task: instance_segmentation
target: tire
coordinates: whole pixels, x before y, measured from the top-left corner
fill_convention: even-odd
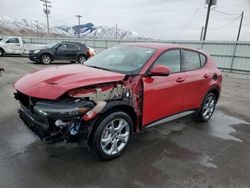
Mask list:
[[[72,62],[72,64],[76,62],[77,61],[70,61],[71,64]]]
[[[0,56],[1,58],[4,54],[4,52],[1,48],[0,50]]]
[[[50,64],[52,60],[50,55],[46,54],[45,54],[41,56],[41,61],[40,62],[44,64]]]
[[[206,122],[211,118],[213,114],[215,109],[216,103],[217,100],[215,95],[212,93],[210,93],[206,95],[199,110],[197,114],[197,119],[202,122]]]
[[[84,55],[79,55],[77,58],[77,62],[81,64],[85,64],[84,63],[87,59],[88,58]]]
[[[94,156],[96,158],[99,160],[111,160],[116,158],[121,155],[121,154],[124,150],[128,144],[131,133],[132,132],[133,122],[129,115],[124,112],[120,111],[116,112],[111,113],[103,118],[99,121],[99,125],[94,125],[98,127],[94,131],[94,133],[90,138],[88,146],[90,151]]]

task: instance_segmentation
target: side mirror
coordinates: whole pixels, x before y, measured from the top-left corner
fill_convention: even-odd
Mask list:
[[[156,65],[156,66],[152,68],[149,75],[152,76],[168,76],[171,72],[170,68],[164,65]]]

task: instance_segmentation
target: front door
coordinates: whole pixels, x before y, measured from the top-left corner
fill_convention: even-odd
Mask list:
[[[60,44],[57,48],[56,46],[55,53],[55,59],[67,59],[67,45],[62,43],[63,44]]]
[[[181,59],[180,50],[170,50],[163,53],[155,62],[152,67],[156,65],[160,64],[168,66],[171,70],[171,74],[168,76],[145,76],[143,79],[144,90],[143,97],[143,126],[147,125],[153,122],[164,118],[178,113],[183,111],[184,94],[186,90],[186,73],[181,71]]]
[[[20,54],[22,53],[22,49],[23,47],[21,41],[18,40],[20,39],[13,37],[9,38],[6,42],[7,46],[6,44],[7,48],[6,51],[7,53]]]

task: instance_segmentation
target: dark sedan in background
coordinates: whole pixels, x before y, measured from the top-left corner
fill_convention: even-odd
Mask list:
[[[77,42],[62,42],[48,48],[39,50],[32,51],[29,55],[29,59],[37,63],[50,64],[52,61],[57,60],[67,60],[71,62],[72,63],[76,62],[80,63],[84,63],[88,58],[92,57],[95,53],[95,51],[84,44]]]

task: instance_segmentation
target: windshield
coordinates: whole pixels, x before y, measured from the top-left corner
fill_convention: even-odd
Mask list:
[[[4,43],[10,38],[8,37],[4,37],[3,39],[2,37],[0,41]]]
[[[58,44],[59,43],[50,43],[52,44],[48,44],[47,43],[46,48],[52,48]]]
[[[124,73],[129,75],[138,74],[141,69],[154,53],[157,50],[150,48],[139,47],[122,45],[120,46],[116,46],[108,49],[102,52],[85,62],[85,65],[88,66],[116,72]]]

